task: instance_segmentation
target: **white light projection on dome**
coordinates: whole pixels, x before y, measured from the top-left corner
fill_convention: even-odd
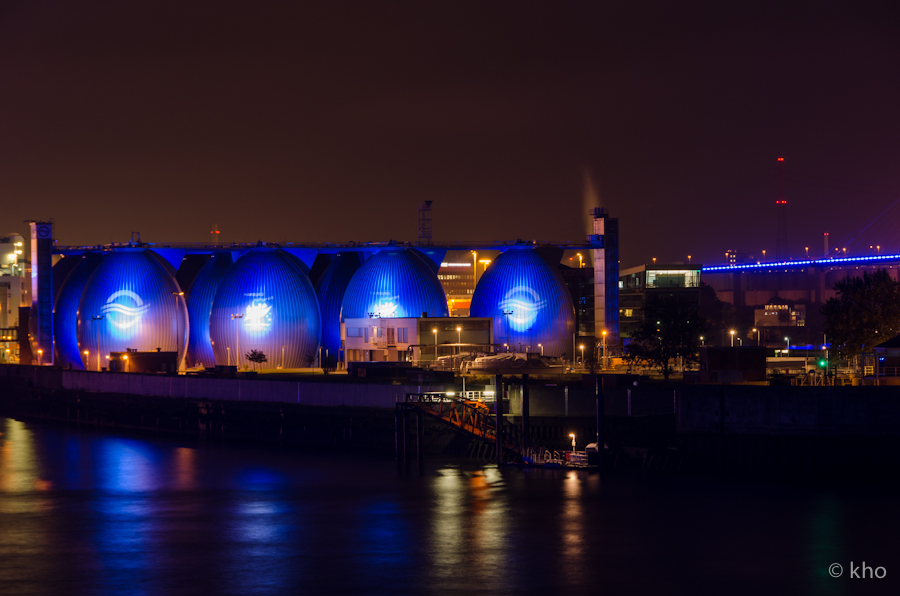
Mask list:
[[[494,341],[512,351],[540,352],[549,357],[571,356],[575,319],[574,307],[570,295],[560,274],[531,247],[511,247],[496,258],[483,274],[473,294],[470,310],[471,317],[488,317],[493,319]]]
[[[130,290],[119,290],[110,295],[105,303],[101,308],[101,312],[107,320],[109,325],[122,330],[128,329],[138,324],[149,309],[149,305],[145,304],[138,294]]]
[[[369,305],[368,315],[377,318],[393,318],[398,316],[397,312],[400,305],[400,299],[399,295],[384,295],[385,293],[376,293],[376,301]],[[377,295],[382,294],[381,298]]]
[[[266,296],[266,292],[258,292],[254,293],[245,293],[244,296],[250,298],[251,302],[246,308],[244,319],[244,325],[248,330],[257,331],[264,331],[268,330],[272,323],[272,313],[274,300],[274,296]]]
[[[536,320],[541,309],[545,307],[547,303],[534,289],[523,285],[518,285],[508,291],[498,305],[504,311],[512,313],[506,316],[510,329],[517,331],[526,331],[530,329]]]

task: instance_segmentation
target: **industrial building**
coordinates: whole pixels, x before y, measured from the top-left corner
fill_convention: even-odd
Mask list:
[[[9,234],[4,237],[0,237],[0,362],[19,362],[19,350],[18,343],[20,323],[19,313],[21,308],[30,306],[30,283],[26,276],[24,252],[24,238],[17,234]]]
[[[698,308],[700,297],[701,266],[680,264],[662,265],[644,265],[622,270],[619,277],[620,323],[622,336],[628,338],[640,327],[644,319],[644,305],[646,300],[653,296],[671,296]]]
[[[460,317],[420,317],[416,318],[353,318],[344,320],[345,363],[354,362],[377,362],[382,361],[399,362],[432,363],[442,358],[472,353],[489,353],[494,349],[493,322],[491,318]]]
[[[616,338],[618,331],[617,289],[617,222],[600,209],[594,211],[594,233],[581,242],[553,243],[536,242],[435,243],[426,235],[413,243],[281,244],[229,245],[130,243],[80,247],[59,246],[53,241],[52,222],[31,222],[31,287],[22,284],[21,312],[28,318],[28,333],[18,337],[23,361],[91,370],[122,366],[124,355],[166,354],[160,370],[171,368],[168,359],[174,357],[177,369],[245,365],[247,353],[253,349],[266,355],[261,368],[297,368],[330,363],[414,357],[427,360],[420,344],[438,342],[438,359],[465,348],[540,353],[550,357],[573,357],[578,331],[603,329]],[[572,269],[559,264],[565,252],[590,255],[594,273],[578,271],[578,291],[594,300],[579,299],[582,322],[576,327],[577,314],[571,291],[559,270]],[[467,259],[447,258],[448,252],[471,256],[471,267]],[[162,356],[143,357],[153,369]],[[371,328],[373,335],[353,335],[363,328]],[[460,304],[450,316],[458,295]],[[468,308],[471,317],[460,316]]]

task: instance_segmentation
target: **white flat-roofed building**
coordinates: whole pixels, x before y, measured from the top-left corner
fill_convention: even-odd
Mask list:
[[[341,336],[344,346],[344,363],[378,361],[387,362],[432,361],[438,358],[463,353],[492,351],[493,335],[492,318],[448,317],[427,317],[423,318],[371,318],[347,319],[342,323]]]

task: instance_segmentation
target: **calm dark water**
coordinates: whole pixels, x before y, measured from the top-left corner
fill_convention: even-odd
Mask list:
[[[818,486],[696,478],[649,478],[638,475],[599,475],[585,472],[505,469],[454,462],[430,462],[424,473],[399,474],[393,460],[361,459],[242,445],[226,445],[0,420],[0,594],[561,594],[820,594],[899,593],[900,497],[891,487]],[[851,562],[886,568],[885,579],[849,578]],[[843,576],[835,580],[827,573],[832,562],[843,565]]]

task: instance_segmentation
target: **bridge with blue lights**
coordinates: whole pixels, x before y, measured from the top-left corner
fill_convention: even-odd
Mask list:
[[[900,265],[900,254],[889,254],[858,257],[847,257],[801,260],[721,265],[715,266],[707,266],[702,268],[702,273],[750,272],[777,269],[786,269],[790,268],[799,269],[813,267],[821,268],[846,266],[851,265]]]

